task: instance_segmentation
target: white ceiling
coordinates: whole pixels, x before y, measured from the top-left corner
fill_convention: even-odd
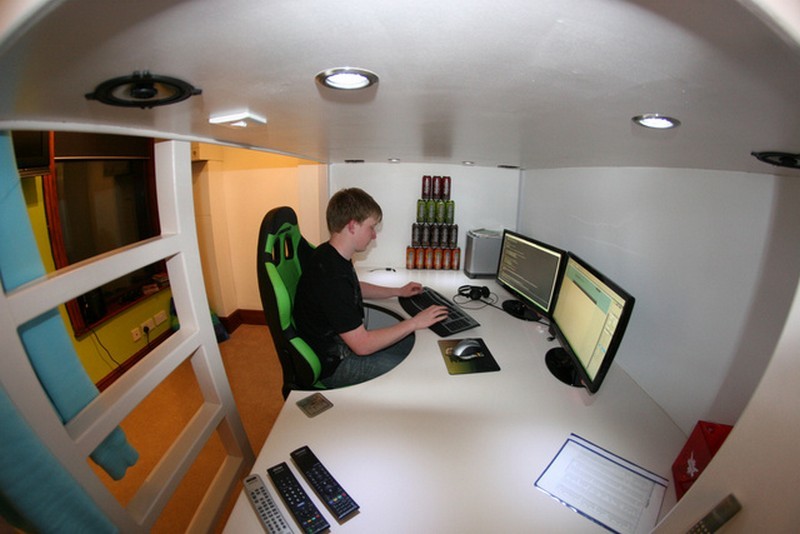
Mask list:
[[[13,0],[19,4],[46,4],[33,19],[4,22],[0,56],[0,126],[33,126],[110,131],[120,126],[180,138],[210,139],[258,147],[331,163],[356,158],[379,163],[395,156],[403,161],[518,165],[526,169],[585,166],[656,166],[800,174],[756,161],[749,153],[766,150],[800,153],[800,46],[781,36],[744,6],[731,0],[263,0],[69,0],[58,2]],[[201,95],[174,105],[143,110],[112,107],[83,97],[102,81],[142,70],[182,79],[203,90]],[[313,79],[321,69],[347,65],[366,67],[381,76],[378,86],[357,94],[321,89]],[[267,126],[241,131],[208,124],[208,115],[245,108],[269,118]],[[684,123],[675,131],[653,131],[634,126],[630,117],[645,112],[669,113]]]

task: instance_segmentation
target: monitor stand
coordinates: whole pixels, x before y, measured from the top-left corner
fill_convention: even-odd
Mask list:
[[[510,315],[519,319],[530,321],[538,321],[542,317],[538,313],[531,309],[522,302],[514,299],[506,300],[502,303],[502,309]]]
[[[547,351],[545,359],[546,365],[551,374],[563,383],[575,387],[583,387],[579,380],[578,373],[572,360],[567,353],[562,347],[556,347]]]

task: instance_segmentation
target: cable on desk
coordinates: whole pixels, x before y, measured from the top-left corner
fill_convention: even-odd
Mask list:
[[[468,296],[459,294],[452,296],[451,300],[460,307],[467,310],[477,310],[489,306],[503,310],[494,304],[499,300],[496,294],[490,293],[489,298],[492,300],[486,300],[483,298],[477,299],[473,299]],[[470,307],[463,305],[471,302],[478,302],[483,304],[484,306]],[[458,298],[462,296],[462,300]]]
[[[459,294],[453,296],[451,300],[460,307],[466,310],[477,310],[482,309],[488,306],[497,309],[506,313],[502,307],[496,305],[496,302],[498,302],[499,298],[495,293],[491,292],[490,295],[491,300],[482,299],[473,299],[467,296]],[[539,314],[536,315],[539,315],[539,319],[532,321],[542,324],[546,326],[550,326],[549,321],[543,321],[544,317]],[[471,302],[479,302],[483,304],[482,306],[470,307],[463,305]],[[463,301],[459,301],[458,297],[462,297]]]

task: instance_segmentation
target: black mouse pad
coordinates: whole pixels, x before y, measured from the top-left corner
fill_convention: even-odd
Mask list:
[[[500,371],[500,368],[482,338],[467,338],[477,340],[482,347],[475,357],[468,360],[462,360],[453,356],[453,350],[459,342],[465,338],[460,339],[453,339],[439,340],[438,342],[448,373],[452,375],[482,372]]]

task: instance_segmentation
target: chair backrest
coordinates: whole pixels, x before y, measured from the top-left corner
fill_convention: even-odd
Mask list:
[[[312,389],[321,387],[318,382],[321,368],[319,358],[310,347],[295,331],[292,313],[295,295],[302,270],[302,265],[314,249],[301,235],[294,210],[289,207],[279,207],[271,210],[263,217],[259,233],[257,256],[257,271],[260,295],[267,322],[283,370],[283,394],[285,398],[291,389]]]

